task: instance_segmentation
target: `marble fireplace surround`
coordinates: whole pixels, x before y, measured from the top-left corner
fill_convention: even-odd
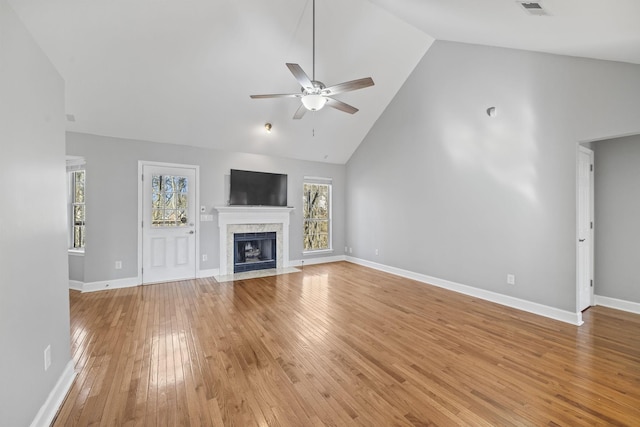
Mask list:
[[[276,232],[277,262],[276,268],[284,268],[289,266],[289,233],[290,213],[295,208],[289,207],[238,206],[220,206],[215,208],[218,213],[220,256],[220,275],[234,274],[233,257],[234,233],[267,232]]]

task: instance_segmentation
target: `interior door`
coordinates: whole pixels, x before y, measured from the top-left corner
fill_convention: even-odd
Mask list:
[[[142,210],[142,256],[143,260],[142,280],[144,284],[196,278],[196,178],[197,174],[195,167],[143,165],[142,184],[143,191]]]
[[[578,279],[578,311],[582,311],[592,305],[593,295],[593,184],[593,151],[580,146],[578,168],[578,269],[577,273]]]

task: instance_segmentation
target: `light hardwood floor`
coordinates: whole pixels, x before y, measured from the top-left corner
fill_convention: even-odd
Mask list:
[[[640,425],[640,316],[600,307],[592,307],[584,313],[585,325],[576,327],[345,262],[305,267],[301,273],[226,283],[203,279],[84,294],[71,291],[72,354],[79,374],[53,425],[58,426],[120,425],[161,426],[317,426],[536,425]]]

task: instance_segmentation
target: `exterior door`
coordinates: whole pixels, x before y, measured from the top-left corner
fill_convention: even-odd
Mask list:
[[[197,167],[148,164],[143,164],[142,169],[142,280],[143,284],[190,279],[196,278],[196,184]]]
[[[581,311],[591,306],[593,299],[593,165],[593,151],[583,147],[579,147],[578,178],[578,269],[577,274],[578,282],[577,286],[578,292],[578,311]]]

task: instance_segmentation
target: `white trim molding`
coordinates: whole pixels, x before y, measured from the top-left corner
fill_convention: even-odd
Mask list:
[[[69,289],[78,291],[82,292],[84,287],[84,283],[80,281],[74,280],[69,280]]]
[[[30,425],[32,427],[41,427],[50,426],[73,383],[77,375],[74,369],[74,363],[71,359],[66,366],[51,392],[49,394],[46,400],[38,412]]]
[[[604,296],[599,295],[595,295],[595,305],[616,309],[633,313],[640,314],[640,303],[633,302]]]
[[[575,313],[529,301],[466,285],[413,272],[353,257],[346,257],[346,261],[361,265],[424,283],[485,300],[506,306],[567,323],[578,326],[583,323],[582,317],[582,313]]]
[[[197,278],[205,278],[217,276],[219,275],[219,269],[209,269],[205,270],[198,270],[197,273]]]
[[[342,261],[346,261],[346,257],[343,255],[337,255],[339,256],[318,257],[312,258],[308,258],[296,260],[291,260],[289,264],[293,267],[302,267],[305,265],[311,265],[328,263]]]
[[[108,280],[86,283],[83,284],[82,292],[93,292],[97,291],[115,289],[133,287],[140,285],[140,281],[138,277],[131,277],[127,278]]]

